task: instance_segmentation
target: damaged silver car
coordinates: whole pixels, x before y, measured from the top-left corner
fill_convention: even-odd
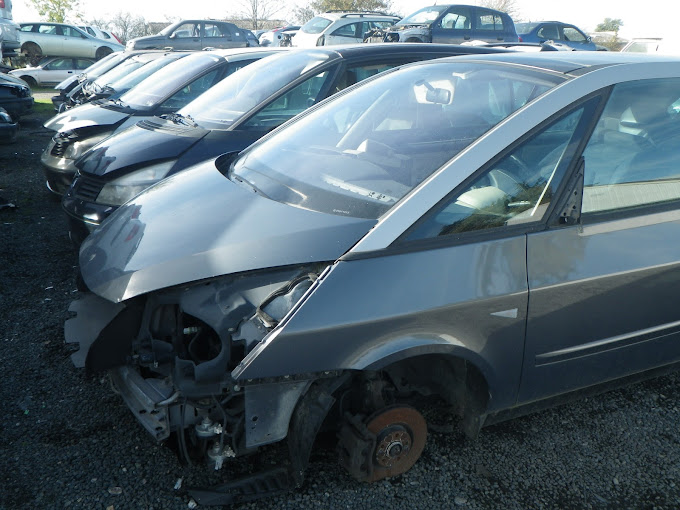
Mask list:
[[[300,485],[315,437],[322,427],[336,430],[340,463],[359,481],[375,481],[407,472],[423,451],[432,409],[473,438],[483,426],[560,401],[568,394],[646,375],[680,360],[678,297],[680,178],[677,150],[680,59],[651,60],[622,54],[557,52],[448,58],[404,66],[369,79],[306,111],[239,154],[226,154],[165,179],[121,207],[87,238],[80,251],[80,277],[89,291],[70,308],[77,315],[66,323],[66,339],[81,345],[73,360],[93,371],[106,371],[135,417],[158,442],[175,433],[184,460],[204,459],[217,469],[267,445],[280,444],[288,460],[272,469],[190,493],[201,504],[231,504]]]

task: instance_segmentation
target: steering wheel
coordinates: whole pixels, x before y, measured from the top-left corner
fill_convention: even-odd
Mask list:
[[[488,176],[491,185],[500,189],[510,196],[516,195],[520,191],[526,189],[525,185],[518,178],[519,175],[527,176],[530,172],[529,168],[523,161],[513,154],[503,160],[502,164],[489,171]],[[510,163],[508,170],[503,167],[506,163]]]

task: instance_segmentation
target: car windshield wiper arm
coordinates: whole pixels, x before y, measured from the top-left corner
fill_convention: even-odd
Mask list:
[[[176,124],[181,124],[189,126],[196,127],[197,124],[190,115],[185,116],[181,114],[177,113],[170,113],[168,114],[164,114],[159,117],[169,120]]]

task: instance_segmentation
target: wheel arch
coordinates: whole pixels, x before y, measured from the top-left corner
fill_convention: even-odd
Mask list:
[[[402,384],[417,388],[422,394],[437,394],[456,409],[457,413],[463,418],[462,427],[467,436],[476,437],[482,426],[491,402],[496,381],[492,367],[476,352],[461,346],[420,342],[419,344],[406,346],[402,349],[377,358],[361,369],[369,371],[381,371],[387,373],[398,386]]]

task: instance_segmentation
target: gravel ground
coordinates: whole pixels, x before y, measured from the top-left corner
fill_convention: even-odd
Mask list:
[[[50,196],[44,186],[38,155],[49,140],[39,114],[23,119],[18,143],[0,147],[0,195],[17,207],[0,209],[0,339],[2,343],[0,369],[0,510],[30,509],[185,510],[191,500],[174,486],[181,478],[183,487],[221,481],[226,474],[203,467],[183,468],[169,447],[153,443],[102,377],[88,377],[69,362],[70,348],[63,343],[63,326],[69,302],[77,296],[74,275],[75,254],[70,247],[58,201]],[[397,478],[371,485],[356,483],[338,467],[333,449],[328,445],[315,450],[305,486],[291,493],[238,507],[245,509],[412,509],[457,508],[481,509],[574,508],[680,508],[680,395],[677,373],[483,429],[477,441],[463,440],[459,435],[431,432],[422,458],[411,471]],[[245,460],[236,465],[247,470],[256,460]]]

